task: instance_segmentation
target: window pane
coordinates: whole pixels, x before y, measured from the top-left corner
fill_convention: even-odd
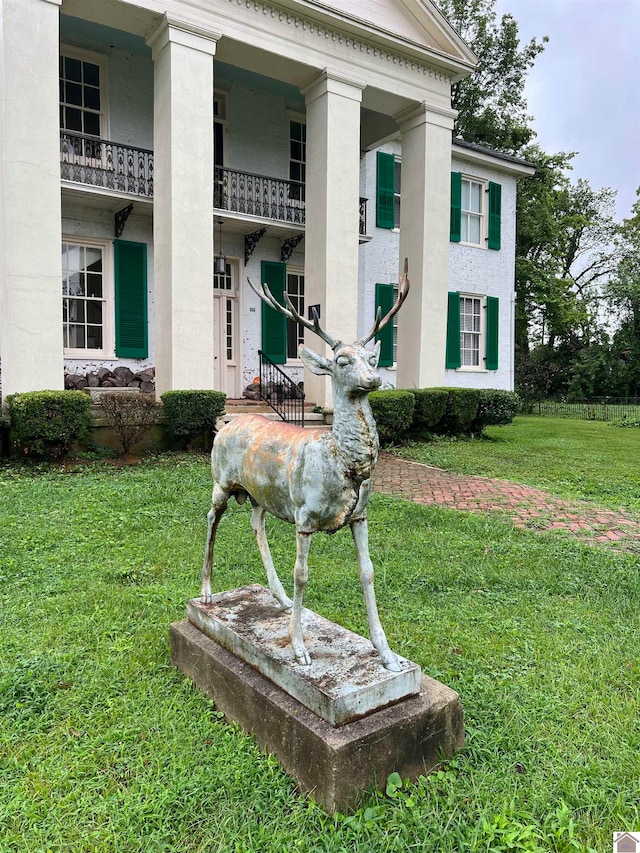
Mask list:
[[[69,319],[78,323],[85,323],[85,304],[83,300],[75,299],[69,299]]]
[[[99,326],[88,326],[87,328],[86,349],[102,349],[102,328]]]
[[[70,325],[69,327],[68,338],[69,342],[68,344],[69,348],[86,348],[85,343],[85,329],[84,325]]]
[[[102,271],[102,250],[95,247],[86,247],[85,252],[85,257],[86,269],[96,273]]]
[[[303,148],[302,143],[294,140],[291,140],[291,158],[299,161],[303,160]]]
[[[91,87],[85,87],[84,92],[84,106],[89,109],[98,110],[100,109],[100,93],[99,89]]]
[[[480,213],[482,209],[481,205],[482,203],[482,189],[481,185],[477,183],[473,183],[471,186],[471,208],[470,208],[473,212]]]
[[[83,253],[82,247],[73,245],[67,245],[66,257],[68,266],[66,267],[71,271],[78,271],[81,267],[81,253]]]
[[[80,110],[68,107],[65,110],[65,129],[77,132],[82,132],[82,114]]]
[[[473,215],[469,215],[469,231],[468,242],[476,244],[480,244],[480,217]]]
[[[98,114],[88,113],[84,113],[84,132],[90,135],[100,136],[100,117]]]
[[[467,211],[469,210],[470,192],[470,184],[468,180],[463,180],[461,188],[462,188],[461,205],[462,209]]]
[[[99,66],[89,62],[84,62],[83,65],[84,83],[97,87],[100,85],[99,78]]]
[[[401,162],[396,159],[394,166],[394,189],[395,193],[400,194],[401,192]]]
[[[77,296],[85,296],[85,277],[83,273],[72,273],[69,277],[68,282],[70,295]]]
[[[87,301],[87,322],[93,324],[102,324],[102,306],[101,302]]]
[[[67,82],[65,88],[65,100],[67,104],[82,106],[82,87],[79,83]]]
[[[65,77],[69,80],[81,82],[81,64],[80,60],[68,57],[65,57]]]

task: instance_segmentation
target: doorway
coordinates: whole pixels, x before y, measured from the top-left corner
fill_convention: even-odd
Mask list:
[[[214,388],[225,393],[231,399],[239,396],[240,365],[238,339],[238,288],[239,274],[237,261],[227,261],[224,274],[214,274],[213,292],[214,324]]]

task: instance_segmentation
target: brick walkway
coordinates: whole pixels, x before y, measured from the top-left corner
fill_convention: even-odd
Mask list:
[[[618,550],[640,554],[640,523],[623,513],[598,508],[588,502],[562,500],[535,488],[502,480],[463,475],[401,459],[381,452],[374,478],[374,490],[428,505],[437,505],[464,511],[479,512],[497,512],[509,514],[515,525],[538,531],[562,530],[592,544],[596,543],[614,546]]]

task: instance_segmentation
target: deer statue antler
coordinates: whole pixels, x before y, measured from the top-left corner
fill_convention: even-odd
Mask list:
[[[248,277],[247,280],[250,287],[262,301],[274,310],[297,323],[301,324],[306,328],[313,332],[323,340],[334,350],[341,346],[342,342],[338,339],[332,337],[320,326],[318,314],[316,308],[312,308],[313,320],[308,320],[301,316],[294,307],[287,293],[283,293],[286,304],[285,308],[272,294],[267,284],[263,283],[260,288],[256,288]]]
[[[381,308],[378,307],[374,324],[370,330],[359,342],[363,345],[369,341],[384,328],[398,311],[406,299],[410,288],[410,282],[408,276],[408,259],[405,257],[404,266],[404,270],[399,282],[398,295],[392,307],[385,316],[381,319]]]

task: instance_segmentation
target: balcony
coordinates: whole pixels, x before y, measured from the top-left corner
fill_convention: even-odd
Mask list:
[[[61,130],[61,142],[60,155],[62,180],[133,195],[149,199],[153,198],[153,151],[121,144],[91,136]]]
[[[153,151],[121,144],[91,136],[61,130],[61,180],[153,200]],[[263,176],[222,167],[215,167],[213,209],[304,227],[305,223],[305,185],[298,182]],[[359,198],[359,234],[366,237],[366,198]]]

